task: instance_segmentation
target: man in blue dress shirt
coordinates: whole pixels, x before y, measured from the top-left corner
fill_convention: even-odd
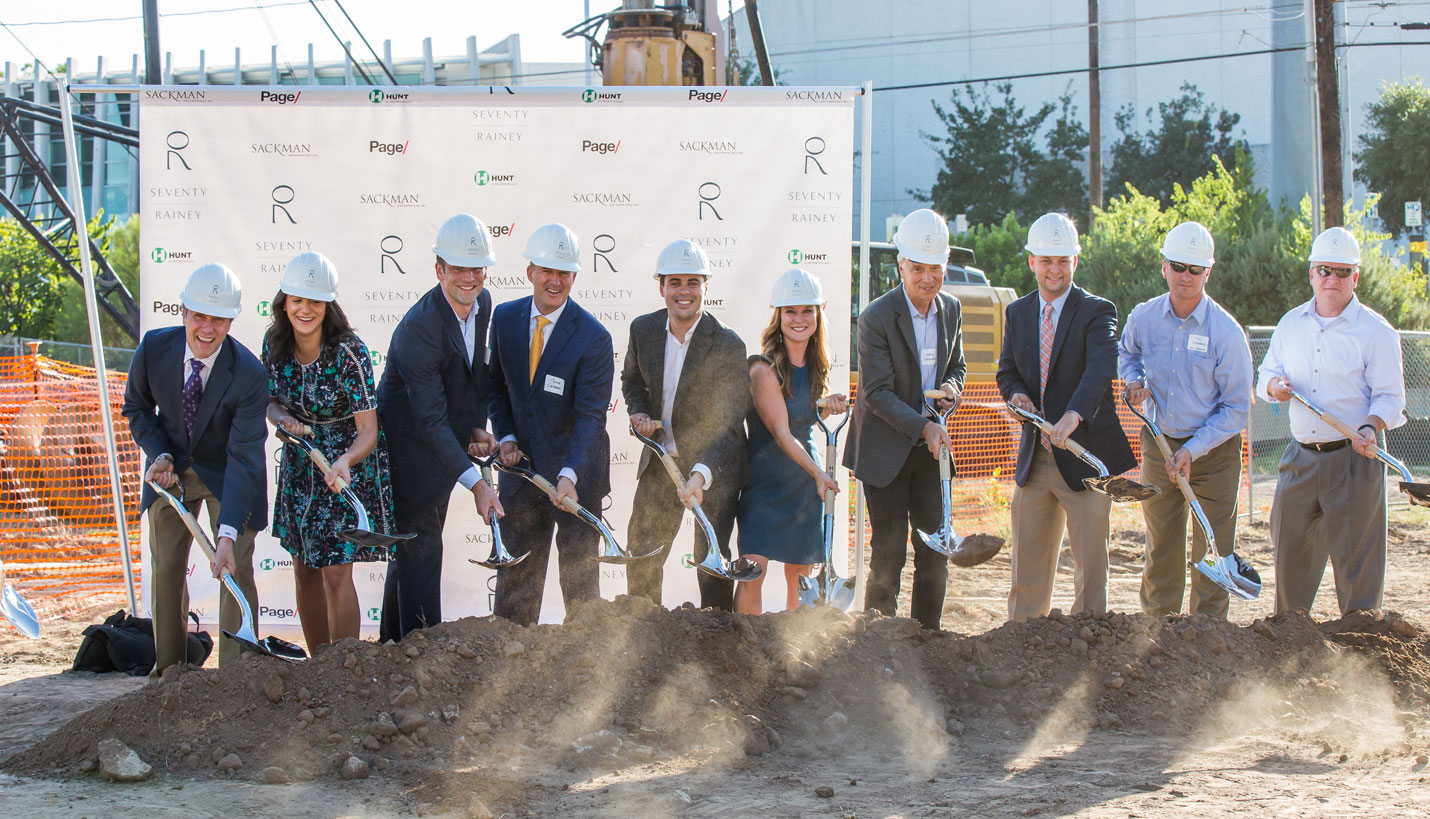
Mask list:
[[[1185,222],[1170,230],[1164,240],[1162,270],[1169,292],[1139,305],[1129,313],[1119,345],[1119,374],[1133,403],[1144,403],[1150,395],[1156,408],[1144,406],[1168,438],[1174,457],[1168,464],[1147,428],[1141,431],[1142,479],[1163,491],[1141,503],[1148,533],[1140,599],[1143,612],[1155,616],[1180,612],[1186,583],[1188,505],[1175,481],[1178,473],[1187,478],[1212,527],[1220,554],[1230,554],[1235,540],[1242,461],[1242,432],[1247,422],[1252,389],[1252,363],[1245,333],[1236,320],[1204,291],[1214,263],[1214,242],[1208,230],[1198,222]],[[1193,570],[1189,611],[1226,619],[1229,603],[1228,592]],[[1200,527],[1193,527],[1192,562],[1201,560],[1209,546]]]

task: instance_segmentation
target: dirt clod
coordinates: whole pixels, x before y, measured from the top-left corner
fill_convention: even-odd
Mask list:
[[[114,782],[135,782],[147,779],[152,773],[152,767],[146,763],[132,750],[121,741],[110,738],[100,742],[98,746],[100,772],[107,779]]]

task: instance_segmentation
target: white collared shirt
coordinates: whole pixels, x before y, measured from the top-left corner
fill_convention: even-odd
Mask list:
[[[467,318],[463,321],[453,306],[453,313],[459,324],[459,329],[465,346],[466,360],[469,365],[472,363],[475,352],[476,332],[476,324],[475,320],[479,311],[479,305],[475,302],[470,307]],[[448,302],[450,308],[452,303]]]
[[[1328,413],[1355,427],[1372,414],[1383,420],[1388,430],[1405,424],[1403,412],[1406,402],[1399,333],[1381,316],[1353,297],[1338,317],[1322,318],[1315,312],[1313,299],[1290,310],[1279,322],[1271,338],[1269,348],[1259,370],[1257,396],[1274,403],[1267,389],[1272,378],[1285,377],[1294,388]],[[1294,399],[1289,404],[1290,429],[1296,440],[1303,443],[1325,443],[1341,440],[1345,437]]]
[[[544,316],[548,321],[542,332],[542,352],[544,356],[556,323],[562,314],[569,300],[564,300],[560,306],[548,314],[542,314],[533,299],[529,314],[528,329],[528,350],[530,346],[530,341],[536,331],[538,316]],[[558,480],[562,477],[568,478],[574,485],[578,482],[576,474],[573,469],[563,466],[558,475]],[[518,441],[514,435],[508,435],[499,443],[514,442]]]
[[[191,369],[190,361],[199,360],[203,365],[200,374],[201,383],[206,390],[216,360],[222,349],[222,343],[217,350],[207,358],[198,358],[186,342],[181,384],[187,383]],[[226,524],[221,524],[216,531],[216,538],[227,537],[235,541],[238,539],[238,532],[233,526]]]
[[[939,304],[937,296],[931,302],[927,316],[921,315],[909,297],[906,289],[902,289],[909,312],[918,348],[914,353],[920,362],[921,378],[924,391],[938,389],[938,326]]]
[[[675,455],[678,451],[672,428],[673,410],[680,378],[694,332],[703,318],[703,314],[687,332],[684,341],[679,340],[670,330],[669,318],[667,318],[664,366],[662,389],[662,418],[664,437],[662,443],[670,454]],[[704,477],[705,489],[709,488],[712,482],[712,473],[704,463],[695,463],[692,468],[691,472],[698,472]]]

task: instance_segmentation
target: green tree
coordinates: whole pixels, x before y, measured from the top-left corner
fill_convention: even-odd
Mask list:
[[[968,231],[953,237],[953,243],[973,250],[977,266],[984,270],[993,286],[1009,287],[1019,294],[1025,293],[1036,287],[1036,280],[1027,262],[1027,255],[1025,249],[1027,228],[1020,224],[1015,214],[1010,212],[998,223],[990,225],[971,225]]]
[[[1380,99],[1366,106],[1367,127],[1359,139],[1361,147],[1355,154],[1356,163],[1355,178],[1380,195],[1381,221],[1392,235],[1401,236],[1407,232],[1402,216],[1405,202],[1430,198],[1430,167],[1425,160],[1430,154],[1430,90],[1418,76],[1402,83],[1387,83],[1382,86]]]
[[[99,242],[104,256],[136,301],[139,297],[139,218],[136,214],[121,224],[111,221],[93,227],[102,231],[91,235],[101,236]],[[82,286],[72,278],[66,277],[62,285],[63,304],[55,322],[53,337],[57,340],[88,344],[90,340],[87,307]],[[100,307],[101,331],[105,346],[132,347],[137,343]]]
[[[1044,212],[1054,210],[1085,214],[1088,201],[1082,176],[1075,163],[1085,156],[1088,141],[1087,132],[1077,120],[1070,93],[1060,98],[1060,107],[1048,102],[1030,114],[1013,99],[1011,82],[994,85],[998,100],[986,90],[967,86],[951,95],[950,108],[931,103],[946,132],[942,134],[923,134],[941,158],[943,164],[930,191],[908,191],[912,195],[932,203],[932,208],[946,214],[964,213],[972,225],[994,225],[1011,213],[1029,221]],[[1037,137],[1055,111],[1060,112],[1045,136],[1046,150],[1037,148]]]
[[[1119,192],[1129,185],[1165,204],[1169,203],[1175,184],[1187,184],[1213,170],[1213,157],[1233,162],[1238,150],[1249,156],[1249,146],[1244,138],[1231,135],[1241,116],[1206,103],[1203,95],[1192,83],[1184,83],[1180,98],[1158,104],[1156,114],[1149,108],[1145,114],[1150,127],[1145,133],[1137,131],[1135,110],[1129,104],[1114,116],[1121,137],[1113,144],[1107,177],[1107,191]]]
[[[45,338],[51,335],[62,297],[61,285],[64,274],[60,267],[18,221],[11,219],[0,220],[0,334]]]

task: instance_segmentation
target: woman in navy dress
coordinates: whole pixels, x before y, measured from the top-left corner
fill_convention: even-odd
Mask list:
[[[350,326],[336,300],[337,274],[330,260],[312,251],[290,260],[272,304],[272,321],[264,340],[262,358],[270,373],[269,421],[293,435],[305,435],[329,460],[331,469],[326,482],[318,468],[296,444],[283,446],[272,532],[293,558],[297,611],[310,653],[326,643],[360,635],[360,608],[352,573],[352,563],[389,560],[389,548],[362,548],[337,536],[339,531],[357,526],[356,512],[336,491],[337,478],[349,484],[369,515],[372,530],[387,533],[395,529],[387,450],[378,425],[373,371],[369,352]]]
[[[813,432],[817,411],[815,400],[826,390],[829,371],[822,289],[817,279],[801,269],[791,269],[775,281],[771,302],[775,312],[761,336],[762,355],[749,358],[753,409],[747,417],[749,471],[751,477],[740,498],[737,515],[739,554],[767,568],[760,578],[738,584],[734,601],[736,612],[751,614],[763,611],[761,588],[771,561],[784,563],[787,609],[797,608],[798,579],[823,560],[822,503],[826,488],[839,492],[838,482],[827,476],[820,462]],[[844,394],[828,395],[824,414],[839,414],[846,408]]]

